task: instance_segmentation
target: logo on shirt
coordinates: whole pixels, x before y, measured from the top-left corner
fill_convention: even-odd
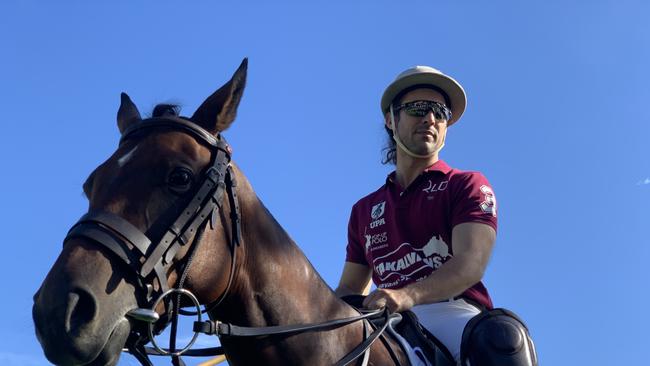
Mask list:
[[[365,246],[366,253],[370,250],[371,246],[385,243],[388,241],[387,232],[382,232],[382,233],[371,235],[365,234],[366,241]],[[385,247],[380,245],[379,247],[372,249],[379,249]]]
[[[496,199],[494,194],[492,190],[489,186],[483,185],[480,187],[480,191],[484,194],[484,201],[480,205],[481,210],[486,213],[488,213],[496,217],[497,213],[496,212]]]
[[[371,211],[371,216],[373,220],[376,220],[382,216],[383,216],[385,207],[385,201],[383,201],[378,204],[374,205]]]
[[[421,190],[427,193],[433,193],[439,191],[443,191],[447,188],[449,181],[445,181],[434,184],[433,185],[432,180],[429,180],[428,183],[428,187],[427,187]]]
[[[435,270],[438,268],[451,257],[449,247],[441,237],[434,235],[422,249],[415,248],[409,243],[402,243],[398,248],[383,256],[373,259],[373,268],[384,284],[382,288],[396,285],[396,283],[385,284],[392,277],[399,283],[410,279],[417,273],[425,269]]]
[[[369,224],[370,228],[375,228],[377,227],[385,224],[385,218],[383,217],[385,210],[385,201],[383,201],[378,204],[374,205],[371,210],[371,218],[374,220]]]
[[[422,249],[424,255],[428,257],[435,255],[440,257],[446,261],[451,255],[449,251],[449,247],[444,241],[441,237],[434,235],[429,241]]]

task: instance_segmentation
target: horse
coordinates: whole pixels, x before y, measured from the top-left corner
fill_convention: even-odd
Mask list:
[[[117,116],[117,125],[122,136],[119,146],[111,156],[94,170],[82,186],[90,204],[88,212],[69,232],[61,252],[34,297],[33,318],[37,337],[48,360],[56,365],[116,365],[124,347],[142,324],[132,315],[135,310],[154,306],[151,322],[157,318],[168,318],[172,308],[193,304],[184,297],[180,304],[164,300],[177,287],[192,293],[199,304],[206,305],[210,319],[245,327],[285,326],[318,323],[358,317],[360,313],[336,296],[296,244],[265,207],[242,172],[230,158],[231,150],[221,134],[233,124],[245,86],[248,63],[245,58],[229,81],[207,98],[189,118],[180,116],[175,106],[157,105],[150,119],[143,119],[134,103],[123,92]],[[332,365],[343,358],[368,338],[366,321],[354,321],[336,327],[272,336],[242,337],[221,337],[221,343],[230,365]],[[367,361],[369,365],[407,365],[408,359],[395,340],[383,337],[382,341],[371,344]]]

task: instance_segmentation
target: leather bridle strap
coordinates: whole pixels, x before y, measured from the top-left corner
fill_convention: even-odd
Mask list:
[[[267,336],[299,333],[307,331],[322,330],[332,329],[358,321],[363,319],[364,333],[367,319],[382,318],[383,324],[371,333],[364,341],[357,346],[339,361],[334,366],[344,366],[349,364],[367,351],[370,347],[386,329],[389,323],[390,313],[386,307],[382,309],[373,311],[357,316],[312,324],[262,327],[244,327],[212,320],[194,323],[194,331],[221,337],[252,337]]]
[[[181,246],[188,244],[189,240],[197,233],[199,226],[205,222],[213,210],[221,207],[221,202],[225,188],[225,177],[229,159],[224,150],[219,149],[215,158],[215,163],[206,171],[205,175],[206,179],[191,201],[174,223],[167,229],[159,242],[143,264],[141,269],[140,276],[146,277],[157,264],[162,260],[163,265],[169,264]],[[208,201],[204,205],[205,196],[210,196]]]
[[[237,248],[241,243],[241,213],[236,189],[237,185],[236,179],[231,167],[229,165],[228,169],[226,190],[227,189],[228,196],[231,209],[231,219],[232,225],[231,232],[231,261],[229,277],[226,288],[218,299],[205,306],[204,313],[211,313],[216,307],[220,305],[229,293],[231,287],[234,279],[237,259]],[[215,217],[216,213],[213,213],[213,217]]]
[[[230,243],[231,256],[230,271],[226,288],[218,298],[209,304],[205,305],[201,313],[211,313],[228,295],[234,279],[237,259],[237,248],[241,243],[241,216],[239,202],[236,189],[237,185],[236,179],[231,167],[229,166],[227,171],[226,182],[226,187],[227,193],[231,207],[231,213],[232,231]],[[196,311],[190,311],[179,308],[177,312],[181,315],[190,316],[198,315]],[[212,222],[216,221],[216,210],[212,212],[211,226],[214,228]]]
[[[199,332],[209,335],[213,335],[229,337],[254,337],[298,333],[307,331],[331,329],[345,325],[364,319],[375,318],[384,313],[385,310],[381,309],[364,314],[352,317],[311,324],[294,325],[259,327],[244,327],[222,322],[217,320],[209,320],[201,322],[194,322],[193,330]]]
[[[183,353],[183,356],[196,357],[205,357],[221,355],[225,354],[225,349],[221,346],[217,346],[219,347],[214,347],[198,349],[190,349]],[[168,354],[159,351],[152,347],[145,346],[143,349],[146,354],[156,356],[167,356]],[[170,352],[171,350],[163,347],[163,351]]]
[[[64,246],[71,238],[80,237],[86,237],[104,246],[117,256],[126,264],[138,273],[137,279],[139,287],[144,290],[148,300],[153,294],[153,286],[145,282],[145,277],[139,269],[142,257],[146,256],[151,246],[151,241],[145,235],[129,222],[121,217],[111,213],[102,211],[92,211],[82,216],[78,222],[70,229],[64,241]],[[161,263],[157,263],[152,269],[158,280],[161,292],[167,291],[168,287],[166,279],[165,271]]]
[[[384,314],[384,321],[382,326],[378,328],[374,331],[361,343],[340,360],[334,366],[345,366],[349,364],[360,356],[369,349],[372,345],[383,333],[387,328],[389,324],[389,320],[390,314],[386,308]],[[364,324],[364,330],[365,328],[365,322]]]
[[[214,147],[219,147],[219,142],[223,138],[219,138],[202,128],[192,121],[183,118],[172,116],[167,116],[163,117],[156,117],[147,119],[131,125],[123,132],[120,140],[120,144],[141,131],[154,128],[156,129],[167,128],[174,130],[181,130],[195,136],[198,139]]]

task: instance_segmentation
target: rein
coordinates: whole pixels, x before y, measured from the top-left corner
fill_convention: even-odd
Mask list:
[[[102,211],[89,211],[69,231],[64,241],[64,247],[71,238],[87,238],[108,249],[136,273],[136,283],[146,300],[146,306],[131,310],[127,314],[135,323],[125,345],[125,350],[134,355],[143,366],[153,366],[148,355],[170,355],[174,365],[185,365],[180,356],[211,356],[224,354],[223,347],[218,347],[194,350],[190,349],[199,333],[228,337],[256,337],[298,333],[308,331],[333,329],[358,321],[364,321],[364,340],[338,362],[336,366],[348,365],[363,354],[367,363],[369,348],[384,331],[388,325],[391,315],[386,308],[351,317],[314,324],[302,325],[261,327],[242,327],[217,321],[201,321],[201,314],[212,312],[225,298],[232,285],[236,263],[237,247],[241,245],[241,214],[236,191],[237,183],[231,167],[231,150],[224,138],[219,134],[215,136],[190,120],[178,117],[162,117],[147,119],[132,125],[124,131],[120,140],[120,145],[140,133],[156,129],[171,129],[185,132],[210,146],[214,157],[203,175],[202,183],[176,219],[166,230],[157,241],[153,241],[144,233],[125,219],[113,213]],[[199,302],[191,292],[183,288],[188,272],[208,224],[214,229],[224,196],[228,196],[231,212],[232,234],[230,238],[231,266],[227,286],[221,295],[202,310]],[[176,344],[178,315],[197,315],[199,320],[194,323],[194,338],[185,348],[178,350]],[[169,289],[166,275],[178,250],[190,244],[177,287]],[[170,324],[170,349],[159,348],[153,337],[159,334]],[[188,296],[197,308],[195,313],[180,308],[180,295]],[[380,319],[381,323],[371,334],[367,336],[369,319]],[[160,303],[164,304],[165,312],[162,317],[155,311]],[[150,341],[153,347],[144,347]]]
[[[377,310],[367,311],[357,316],[333,320],[319,323],[299,325],[257,327],[242,327],[227,323],[216,321],[194,322],[194,331],[210,335],[216,335],[220,337],[251,337],[268,336],[299,333],[307,331],[322,330],[331,330],[360,320],[364,320],[364,341],[352,350],[335,364],[335,366],[344,366],[349,364],[363,354],[366,354],[364,365],[367,361],[368,352],[370,347],[379,336],[385,331],[393,317],[402,317],[398,314],[391,314],[387,308],[383,308]],[[367,329],[366,325],[369,319],[377,319],[382,320],[379,326],[367,337]]]

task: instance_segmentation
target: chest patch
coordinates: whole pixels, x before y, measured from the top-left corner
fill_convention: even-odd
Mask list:
[[[396,249],[386,254],[373,259],[373,268],[376,273],[384,283],[381,287],[393,286],[401,282],[415,279],[419,280],[438,268],[451,257],[449,247],[441,237],[434,235],[423,247],[418,248],[409,243],[403,243]]]

